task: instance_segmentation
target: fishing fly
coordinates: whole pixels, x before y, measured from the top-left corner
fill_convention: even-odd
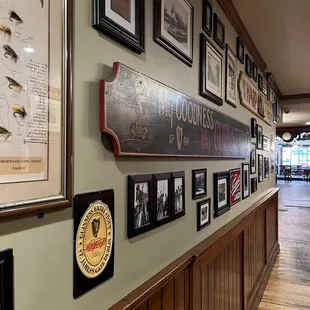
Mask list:
[[[11,134],[11,133],[8,129],[3,126],[0,126],[0,137],[4,137],[6,139],[3,141],[6,141],[9,137]]]
[[[24,107],[19,106],[15,105],[12,107],[13,111],[13,116],[15,117],[20,116],[21,118],[25,118],[25,117],[27,114],[24,108]]]
[[[10,38],[12,34],[12,32],[10,28],[3,25],[1,25],[0,28],[0,32],[2,32]]]
[[[9,12],[10,18],[9,16],[9,20],[13,22],[13,20],[15,20],[17,24],[23,23],[23,21],[20,17],[16,12],[12,10],[12,11]]]
[[[9,88],[14,90],[18,92],[21,92],[23,88],[21,84],[20,84],[16,81],[13,79],[7,76],[4,77],[8,80],[9,84],[8,86]]]
[[[7,58],[9,57],[7,56],[10,56],[12,60],[16,63],[19,57],[15,51],[8,45],[3,45],[3,49],[5,50],[4,57]]]

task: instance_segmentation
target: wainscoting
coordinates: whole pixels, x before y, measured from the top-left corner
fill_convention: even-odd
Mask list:
[[[266,196],[225,226],[185,254],[109,309],[110,310],[216,310],[239,310],[257,309],[268,280],[269,275],[279,252],[278,235],[278,189],[273,189]]]

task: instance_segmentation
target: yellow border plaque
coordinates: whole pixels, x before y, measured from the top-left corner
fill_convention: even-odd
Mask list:
[[[96,278],[103,272],[108,262],[111,255],[113,242],[113,221],[108,205],[99,200],[90,204],[88,208],[85,212],[80,222],[76,235],[76,258],[80,271],[88,278]]]

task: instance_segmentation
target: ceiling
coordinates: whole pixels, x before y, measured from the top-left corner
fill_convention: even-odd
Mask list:
[[[310,122],[310,98],[309,101],[301,104],[295,103],[287,102],[287,104],[284,100],[282,106],[283,112],[283,123],[279,123],[278,122],[277,127],[298,126],[306,126],[306,122]],[[309,128],[310,130],[310,125]]]
[[[279,87],[283,95],[310,93],[310,41],[309,37],[310,31],[310,0],[232,0],[243,22],[254,42],[257,48],[268,67],[268,71],[272,72]]]

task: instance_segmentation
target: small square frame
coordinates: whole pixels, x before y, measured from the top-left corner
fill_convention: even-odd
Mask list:
[[[207,194],[207,169],[195,169],[197,170],[192,170],[192,198],[193,200],[201,198],[206,196]],[[197,184],[196,179],[196,175],[202,173],[204,174],[204,178],[203,193],[196,194],[196,186]]]
[[[218,217],[230,210],[230,194],[229,181],[230,183],[229,176],[229,171],[226,171],[222,172],[214,173],[214,217]],[[218,199],[219,195],[218,186],[218,181],[223,179],[226,179],[226,204],[220,207],[219,208],[219,203]]]
[[[197,203],[197,231],[199,231],[211,224],[211,198],[209,198],[207,199]],[[208,219],[205,223],[201,224],[201,208],[206,205],[208,205],[207,208],[207,214]]]

